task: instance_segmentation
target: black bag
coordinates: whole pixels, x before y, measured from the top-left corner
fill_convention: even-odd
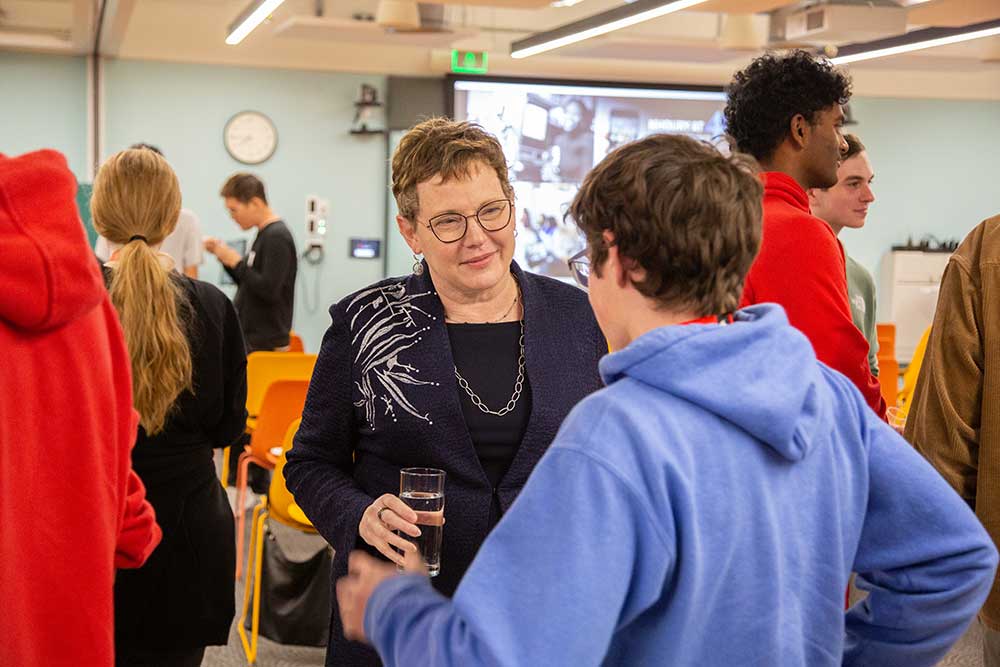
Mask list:
[[[298,562],[288,559],[272,532],[267,531],[263,548],[263,563],[261,573],[259,634],[281,644],[321,647],[327,646],[330,625],[332,550],[326,546],[306,561]],[[247,629],[251,629],[252,615],[248,614],[245,623]]]

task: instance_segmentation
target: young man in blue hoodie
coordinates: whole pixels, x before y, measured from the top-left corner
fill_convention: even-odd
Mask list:
[[[719,666],[934,665],[963,632],[989,591],[998,554],[972,512],[927,463],[869,408],[850,380],[818,362],[807,337],[789,325],[781,306],[764,303],[733,313],[761,239],[761,186],[750,163],[684,137],[659,134],[615,150],[587,176],[569,211],[587,236],[592,276],[585,261],[574,268],[589,282],[590,302],[614,352],[600,362],[606,388],[585,399],[571,413],[515,503],[483,545],[451,601],[437,593],[421,574],[403,574],[358,552],[350,557],[350,575],[338,582],[337,593],[346,635],[373,643],[387,665],[469,666],[474,665],[626,665]],[[842,596],[852,569],[868,599],[844,613]]]

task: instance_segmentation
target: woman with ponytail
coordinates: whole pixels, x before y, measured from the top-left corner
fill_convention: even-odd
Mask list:
[[[229,299],[214,286],[177,273],[169,256],[157,251],[176,223],[181,202],[178,180],[166,160],[149,149],[130,149],[114,155],[102,166],[94,182],[92,213],[96,230],[110,242],[113,252],[105,267],[105,278],[113,305],[118,312],[130,356],[134,406],[141,416],[132,466],[144,482],[164,537],[142,569],[118,572],[115,584],[116,664],[122,666],[156,665],[160,667],[200,665],[206,645],[226,644],[234,612],[234,571],[233,514],[213,467],[213,449],[232,445],[241,438],[245,426],[246,364],[244,343],[235,311]]]

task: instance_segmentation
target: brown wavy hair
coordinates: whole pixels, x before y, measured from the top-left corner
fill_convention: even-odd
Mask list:
[[[122,246],[113,270],[109,290],[111,300],[119,315],[131,360],[134,406],[140,415],[140,424],[150,436],[162,430],[178,396],[185,390],[192,390],[192,362],[186,327],[187,301],[179,284],[161,264],[154,249],[175,228],[181,205],[181,196],[177,178],[166,160],[149,149],[129,149],[112,156],[101,167],[94,181],[91,207],[95,229],[109,241]]]
[[[843,135],[844,139],[847,144],[848,148],[846,152],[842,154],[842,160],[845,161],[865,151],[866,149],[862,142],[856,135],[847,133]]]
[[[667,308],[693,310],[699,317],[730,312],[738,307],[746,275],[758,251],[761,239],[763,187],[757,176],[759,169],[752,157],[740,154],[726,157],[711,145],[680,135],[659,134],[627,144],[612,152],[586,176],[567,213],[586,235],[593,270],[598,276],[609,251],[602,232],[611,231],[619,254],[636,262],[646,272],[643,280],[633,283],[640,293]]]
[[[496,172],[506,198],[513,200],[514,193],[509,181],[507,163],[499,141],[478,124],[465,121],[454,121],[440,116],[419,122],[404,135],[392,158],[392,190],[401,216],[415,223],[419,204],[416,186],[439,175],[445,181],[467,177],[474,163],[481,162]]]

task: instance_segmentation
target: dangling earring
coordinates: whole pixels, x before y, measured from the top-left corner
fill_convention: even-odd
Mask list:
[[[412,269],[412,273],[416,276],[421,276],[424,272],[424,266],[422,261],[420,257],[413,253],[414,263]]]

